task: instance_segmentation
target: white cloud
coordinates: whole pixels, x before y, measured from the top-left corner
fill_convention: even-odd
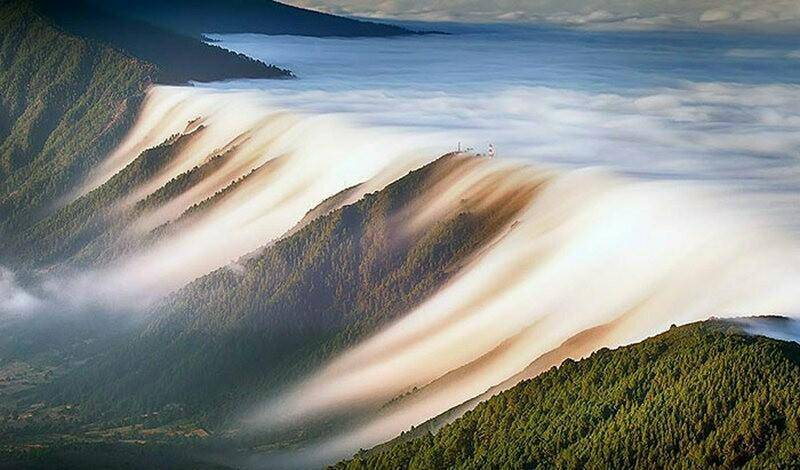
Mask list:
[[[726,22],[730,21],[734,18],[734,14],[730,10],[719,8],[707,10],[700,15],[699,21],[707,23]]]
[[[756,59],[781,58],[784,54],[780,50],[768,49],[748,49],[732,49],[726,52],[725,56],[730,57],[746,59]]]

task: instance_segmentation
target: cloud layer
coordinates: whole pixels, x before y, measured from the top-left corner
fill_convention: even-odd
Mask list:
[[[391,146],[421,146],[441,152],[454,148],[458,140],[481,151],[492,141],[503,158],[514,157],[570,167],[603,166],[645,178],[696,180],[719,183],[758,206],[759,211],[772,212],[787,226],[800,227],[797,195],[800,191],[800,86],[790,82],[793,77],[779,75],[781,67],[795,48],[730,47],[726,44],[705,50],[695,47],[669,49],[659,43],[642,53],[616,41],[613,34],[591,34],[597,48],[581,43],[552,45],[547,37],[520,38],[514,43],[477,36],[351,41],[241,35],[222,37],[222,45],[255,56],[277,53],[302,79],[277,85],[246,82],[221,84],[226,87],[262,87],[273,105],[307,113],[334,115],[362,126],[399,132]],[[717,64],[713,75],[705,71],[711,63]],[[671,76],[677,70],[691,81]],[[731,83],[726,78],[758,83]],[[696,71],[686,64],[698,64]]]
[[[653,0],[630,1],[626,0],[544,0],[533,2],[526,0],[385,0],[376,2],[371,0],[289,0],[294,5],[335,13],[370,17],[441,21],[486,22],[544,22],[570,26],[623,29],[690,28],[715,26],[775,30],[800,30],[800,3],[792,0],[677,0],[668,2]]]
[[[482,151],[490,141],[498,145],[499,157],[489,162],[493,169],[526,160],[535,164],[514,169],[517,178],[537,178],[542,168],[561,167],[506,233],[457,274],[455,279],[397,322],[328,364],[289,393],[270,400],[246,418],[255,429],[308,424],[303,421],[380,408],[379,417],[310,449],[298,466],[317,466],[392,437],[517,375],[533,360],[597,326],[608,330],[577,357],[600,347],[631,343],[676,324],[709,317],[778,313],[795,316],[800,306],[798,291],[800,250],[800,158],[800,87],[797,75],[781,72],[798,47],[794,44],[731,43],[726,35],[675,33],[602,33],[560,30],[516,36],[517,30],[538,28],[492,27],[493,31],[513,31],[508,37],[495,33],[359,41],[238,35],[219,38],[222,45],[257,57],[272,58],[298,72],[301,80],[279,83],[240,82],[214,85],[221,87],[261,87],[269,104],[314,116],[323,115],[394,136],[376,152],[421,146],[447,151],[460,142]],[[483,180],[481,174],[448,181],[420,196],[419,215],[443,205],[485,197],[468,183]],[[729,204],[729,198],[754,206],[759,215],[775,211],[768,220]],[[775,219],[795,230],[787,235],[772,232]],[[619,178],[592,167],[607,167],[639,178]],[[705,190],[684,180],[718,184],[725,190]]]
[[[494,185],[498,192],[544,180],[543,187],[517,216],[513,225],[474,259],[451,282],[397,322],[336,359],[287,396],[272,402],[251,421],[256,425],[278,426],[329,413],[335,414],[367,406],[381,407],[380,417],[349,434],[340,435],[319,447],[319,457],[335,460],[384,441],[478,395],[524,370],[529,363],[582,333],[598,327],[607,331],[588,351],[635,342],[678,324],[709,318],[761,314],[793,314],[800,309],[800,246],[738,218],[710,195],[687,184],[625,181],[597,171],[581,170],[545,175],[531,167],[518,166],[496,159],[483,166],[461,169],[424,193],[410,212],[425,220],[428,211],[436,215],[462,211],[462,201],[486,198],[485,180],[500,172],[503,185]],[[391,400],[414,389],[412,397],[387,406]]]

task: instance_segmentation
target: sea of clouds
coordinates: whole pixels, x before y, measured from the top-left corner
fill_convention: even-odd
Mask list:
[[[697,33],[621,33],[503,26],[457,29],[453,35],[384,39],[327,39],[241,35],[213,36],[222,46],[293,69],[300,79],[285,82],[243,81],[204,85],[212,88],[257,89],[274,106],[316,116],[321,115],[394,135],[384,146],[444,153],[459,145],[482,152],[493,142],[501,160],[522,160],[539,167],[566,169],[562,193],[550,194],[554,218],[566,217],[570,200],[594,187],[595,180],[574,177],[600,171],[627,175],[619,192],[591,194],[576,219],[563,225],[563,235],[542,237],[558,246],[545,269],[534,266],[515,284],[514,270],[500,271],[492,252],[517,264],[535,245],[542,218],[522,219],[516,229],[469,270],[420,308],[328,365],[296,390],[250,417],[258,424],[273,426],[282,411],[290,423],[315,412],[308,404],[335,409],[374,398],[384,401],[472,360],[520,330],[501,332],[518,317],[527,327],[556,311],[551,324],[537,324],[534,336],[520,343],[540,350],[519,353],[456,386],[348,434],[320,444],[316,454],[338,457],[387,439],[483,391],[515,373],[528,362],[578,332],[632,310],[636,320],[604,345],[628,344],[669,326],[710,317],[777,313],[794,317],[798,310],[796,258],[800,239],[800,74],[796,42],[786,37]],[[473,311],[459,305],[480,294],[492,278],[519,289],[485,296]],[[457,327],[440,329],[429,323],[439,315],[470,311]],[[390,349],[391,339],[419,331],[420,347]],[[483,339],[491,345],[461,362],[437,368],[441,359],[468,353]],[[387,378],[409,381],[388,391],[369,388],[391,387]],[[371,353],[390,350],[384,362]],[[784,333],[760,328],[760,332],[779,337]],[[346,362],[356,354],[365,363]],[[603,321],[596,318],[602,310],[610,314]],[[567,327],[571,333],[561,336],[558,329]]]
[[[524,158],[536,163],[571,167],[601,166],[643,178],[697,180],[723,188],[742,205],[773,213],[775,222],[794,229],[800,226],[800,67],[796,45],[786,37],[685,33],[605,33],[543,28],[498,27],[460,30],[450,36],[425,36],[395,39],[327,39],[246,35],[215,36],[222,46],[293,69],[301,78],[287,82],[244,81],[210,85],[216,87],[261,89],[275,105],[312,114],[333,115],[359,125],[404,131],[409,139],[397,139],[396,146],[424,143],[433,151],[448,151],[459,143],[483,152],[493,142],[502,158]]]
[[[377,18],[401,18],[418,20],[488,22],[540,22],[584,28],[626,30],[709,27],[763,30],[800,30],[800,5],[790,0],[675,0],[667,2],[652,0],[629,1],[621,0],[541,0],[534,2],[527,0],[386,0],[378,2],[367,0],[289,0],[294,5],[335,13]]]
[[[485,356],[499,343],[537,326],[535,337],[518,343],[520,349],[444,393],[320,445],[311,458],[339,457],[394,435],[486,390],[520,371],[530,361],[587,328],[613,321],[624,311],[639,312],[606,345],[628,344],[677,323],[707,318],[711,314],[730,316],[776,313],[796,317],[800,303],[796,288],[800,255],[800,59],[795,38],[788,36],[589,32],[554,28],[462,27],[454,34],[385,39],[329,39],[252,35],[212,36],[221,46],[292,69],[300,78],[286,81],[247,80],[152,89],[134,130],[87,187],[99,185],[139,154],[200,116],[207,129],[175,166],[146,187],[150,192],[246,134],[250,139],[233,159],[232,179],[275,160],[281,165],[214,212],[152,249],[100,272],[69,273],[28,283],[0,266],[0,319],[51,309],[143,311],[163,295],[280,237],[323,199],[367,180],[370,191],[459,145],[481,153],[494,143],[501,165],[527,162],[526,171],[555,168],[562,177],[522,216],[511,233],[475,260],[456,279],[401,320],[332,362],[255,416],[253,426],[275,425],[275,402],[291,422],[367,400],[381,402]],[[797,321],[780,326],[755,320],[745,325],[753,332],[797,340]],[[383,362],[372,354],[411,335],[418,339]],[[169,212],[171,217],[227,184],[227,179],[208,183],[200,195]],[[447,329],[429,323],[438,315],[456,318]],[[498,292],[485,292],[487,278],[504,280]],[[444,188],[429,200],[431,208],[450,188]],[[481,339],[464,348],[463,337]],[[555,228],[542,235],[543,220]]]

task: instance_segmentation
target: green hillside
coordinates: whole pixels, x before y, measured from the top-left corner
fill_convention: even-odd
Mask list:
[[[129,229],[139,218],[169,202],[219,170],[230,155],[230,151],[215,155],[207,161],[177,176],[139,201],[129,199],[140,187],[174,161],[178,154],[207,128],[201,126],[193,131],[172,136],[162,143],[144,151],[128,165],[96,189],[55,210],[23,230],[8,234],[0,251],[8,259],[14,259],[17,266],[33,269],[40,269],[59,264],[67,269],[79,267],[102,267],[161,239],[164,235],[179,230],[183,222],[203,212],[234,190],[244,177],[232,182],[217,194],[191,207],[179,218],[143,234],[132,234]]]
[[[61,204],[71,189],[115,147],[133,122],[146,90],[152,83],[241,77],[287,77],[288,72],[260,63],[189,38],[179,36],[130,20],[123,20],[82,7],[76,2],[65,3],[28,0],[14,0],[0,4],[0,234],[14,236]],[[14,263],[5,256],[0,256],[0,263]]]
[[[254,394],[284,384],[423,301],[454,273],[461,264],[509,221],[514,212],[493,206],[483,211],[467,211],[443,220],[412,236],[403,236],[397,216],[430,182],[429,176],[440,166],[461,164],[447,157],[412,173],[380,191],[311,222],[302,229],[258,253],[241,260],[237,269],[223,268],[188,285],[153,309],[150,324],[124,347],[87,364],[44,395],[66,401],[85,401],[124,412],[158,409],[172,402],[202,409],[216,408],[223,400],[230,402],[233,394]]]
[[[64,195],[66,190],[98,162],[113,148],[132,122],[147,86],[151,83],[155,67],[95,42],[65,34],[41,16],[26,2],[10,2],[0,5],[0,232],[14,232],[18,227],[28,223]]]
[[[544,468],[698,468],[717,467],[784,468],[800,464],[800,354],[799,344],[746,335],[730,322],[710,321],[676,328],[638,344],[614,350],[603,349],[584,361],[569,361],[488,400],[436,433],[410,439],[402,436],[393,444],[357,454],[353,460],[336,464],[335,469]]]
[[[192,133],[175,137],[157,146],[147,150],[103,185],[54,212],[17,236],[9,237],[7,248],[13,251],[16,256],[35,266],[44,266],[68,260],[98,238],[108,241],[110,236],[117,243],[123,242],[121,236],[127,225],[134,221],[134,212],[117,207],[118,203],[175,159],[174,158],[192,139],[195,133],[202,132],[202,128]]]
[[[153,308],[144,325],[124,324],[100,314],[100,320],[77,324],[68,318],[12,332],[0,342],[0,351],[12,352],[0,361],[0,437],[9,443],[8,456],[30,456],[26,446],[35,444],[50,449],[41,458],[50,459],[93,442],[118,442],[121,436],[155,445],[189,445],[206,440],[193,437],[203,426],[226,446],[231,445],[226,430],[244,407],[263,399],[428,298],[434,291],[458,271],[462,264],[513,219],[518,202],[512,198],[488,207],[463,200],[463,211],[439,221],[412,235],[402,232],[404,210],[438,180],[439,171],[455,171],[469,159],[445,157],[350,205],[319,216],[283,239],[243,259],[233,268],[223,268],[190,284]],[[146,152],[108,182],[34,227],[57,234],[37,248],[47,257],[79,246],[96,232],[113,233],[117,224],[101,211],[104,200],[111,204],[153,171],[157,171],[190,135],[184,135]],[[190,185],[205,164],[177,178],[156,198],[167,200]],[[277,442],[299,439],[313,431],[306,429],[279,436],[255,436]],[[35,338],[47,335],[60,339],[51,345],[35,343]],[[236,190],[236,182],[209,201]],[[146,200],[130,210],[157,204]],[[216,159],[205,163],[213,173]],[[115,214],[125,225],[128,215]],[[78,327],[80,334],[65,336]]]

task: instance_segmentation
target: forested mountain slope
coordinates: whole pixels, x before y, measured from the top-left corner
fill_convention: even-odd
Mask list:
[[[144,91],[151,82],[156,71],[155,67],[101,44],[65,34],[40,15],[29,2],[7,2],[0,7],[0,143],[0,230],[11,231],[48,208],[78,176],[86,172],[112,149],[133,121]]]
[[[116,13],[125,14],[171,30],[198,37],[204,33],[245,33],[284,34],[314,36],[336,36],[349,37],[372,36],[380,37],[412,34],[413,32],[400,27],[368,21],[362,21],[300,8],[269,0],[238,0],[226,1],[204,0],[173,0],[161,1],[149,0],[130,2],[122,0],[102,1],[95,0],[96,4]]]
[[[115,147],[132,124],[147,88],[156,81],[210,80],[240,76],[285,77],[287,72],[202,43],[129,20],[121,20],[71,2],[67,4],[47,1],[13,0],[0,4],[0,233],[15,234],[59,204],[68,191]]]
[[[401,436],[392,443],[355,456],[353,460],[338,464],[336,468],[358,469],[363,468],[531,468],[536,466],[563,468],[685,468],[725,467],[777,468],[800,464],[800,344],[747,335],[739,325],[728,321],[712,320],[676,328],[634,345],[613,350],[603,349],[579,363],[571,360],[486,401],[434,435],[429,433],[419,437]],[[770,321],[779,323],[791,320],[776,318]]]
[[[195,281],[154,308],[148,328],[122,348],[87,364],[44,395],[67,401],[82,400],[123,411],[155,409],[176,402],[206,409],[218,405],[222,397],[245,390],[250,394],[284,384],[427,298],[482,246],[513,221],[517,201],[506,200],[489,207],[472,208],[466,203],[462,211],[411,234],[404,232],[406,209],[436,178],[432,176],[438,170],[451,171],[469,161],[445,157],[352,204],[320,217],[290,236],[242,260],[231,268],[224,268]]]
[[[160,145],[145,151],[137,159],[98,188],[59,209],[18,234],[9,234],[1,253],[5,253],[7,258],[13,257],[33,268],[74,261],[71,265],[84,264],[96,265],[101,262],[97,255],[77,255],[97,245],[96,250],[111,250],[112,246],[134,241],[125,236],[125,228],[135,221],[136,208],[119,208],[118,204],[154,175],[174,160],[181,150],[191,143],[193,137],[204,130],[202,128],[185,135],[176,136]],[[83,258],[77,261],[73,258]]]

